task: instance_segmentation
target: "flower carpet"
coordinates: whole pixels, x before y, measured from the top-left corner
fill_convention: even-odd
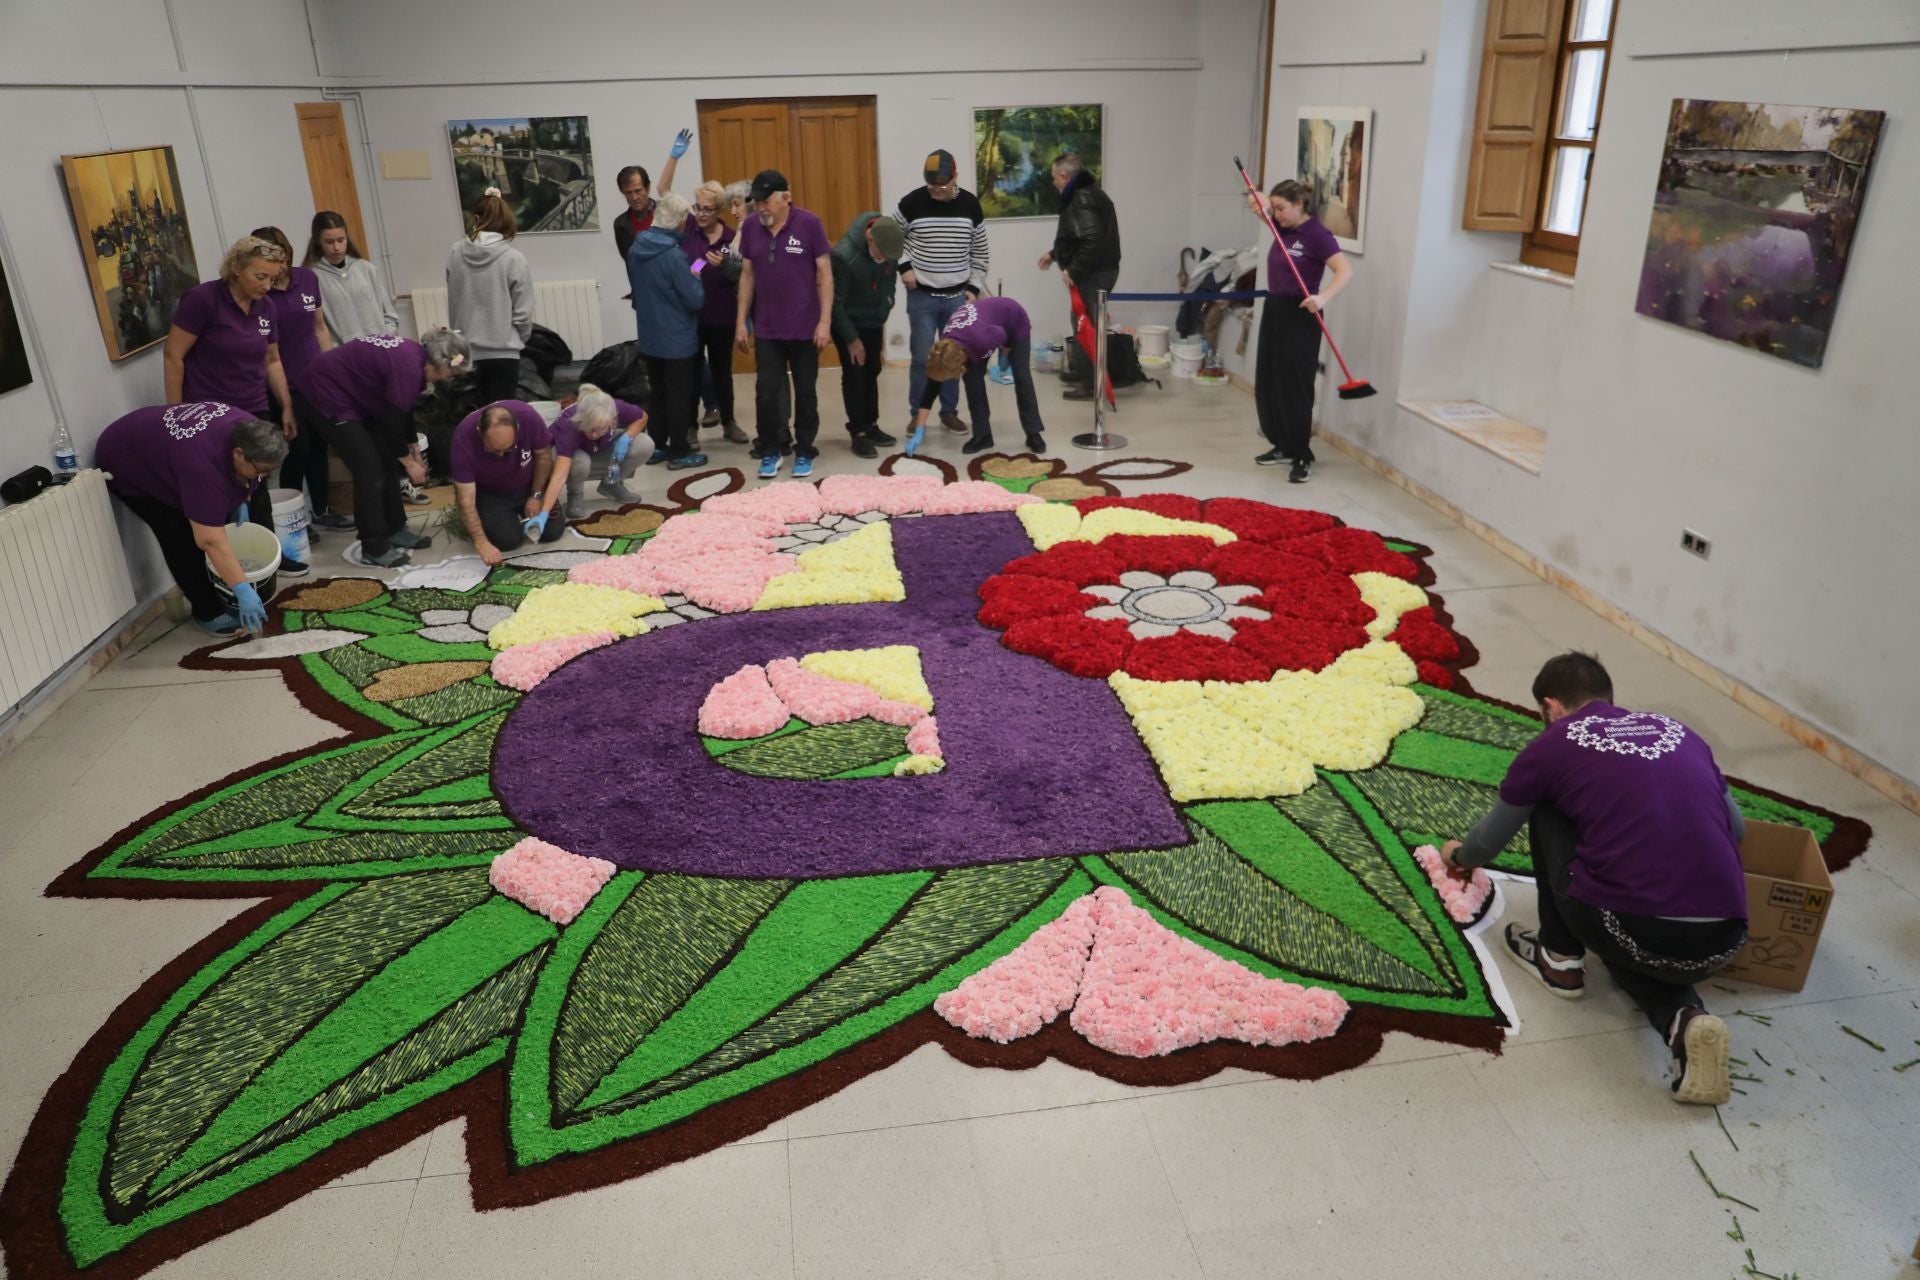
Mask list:
[[[469,556],[378,579],[315,580],[281,596],[269,635],[201,650],[187,664],[216,671],[277,667],[303,705],[341,727],[341,737],[222,780],[134,822],[49,887],[56,896],[267,898],[169,963],[111,1016],[45,1098],[0,1199],[0,1234],[13,1275],[136,1275],[273,1210],[456,1116],[465,1116],[475,1205],[520,1205],[638,1175],[748,1135],[931,1042],[968,1064],[1019,1069],[1052,1058],[1132,1084],[1185,1083],[1231,1066],[1308,1079],[1365,1063],[1391,1029],[1495,1052],[1513,1021],[1479,932],[1499,903],[1488,877],[1451,881],[1429,847],[1467,830],[1538,721],[1470,689],[1473,646],[1453,630],[1422,548],[1310,512],[1241,499],[1118,491],[1179,475],[1183,465],[1130,459],[1067,475],[1063,462],[994,455],[959,473],[943,464],[751,488],[732,470],[680,479],[663,503],[598,514],[574,527],[589,542],[533,549],[491,569]],[[1836,868],[1865,847],[1862,823],[1735,782],[1748,814],[1810,826]],[[1513,877],[1531,873],[1524,831],[1494,865]]]

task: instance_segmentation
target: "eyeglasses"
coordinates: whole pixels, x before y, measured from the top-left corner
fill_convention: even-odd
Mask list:
[[[719,206],[704,204],[695,204],[693,207],[696,212],[702,212],[715,213],[719,212]]]

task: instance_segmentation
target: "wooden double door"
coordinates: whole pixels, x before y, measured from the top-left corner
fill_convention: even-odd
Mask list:
[[[795,204],[819,216],[831,242],[837,242],[857,215],[868,210],[884,210],[879,189],[875,98],[868,96],[834,98],[702,100],[697,103],[703,178],[724,184],[750,178],[765,168],[777,169],[787,177]],[[822,365],[838,364],[832,347],[822,353]],[[751,357],[736,356],[736,369],[751,370]]]

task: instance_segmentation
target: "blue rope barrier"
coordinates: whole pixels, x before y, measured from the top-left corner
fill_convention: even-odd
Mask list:
[[[1267,297],[1269,293],[1263,289],[1231,292],[1178,293],[1108,293],[1108,302],[1157,301],[1182,302],[1193,300],[1250,300]]]

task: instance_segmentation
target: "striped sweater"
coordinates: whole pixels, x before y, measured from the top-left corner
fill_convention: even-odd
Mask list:
[[[952,200],[935,200],[923,185],[899,201],[898,218],[905,229],[905,243],[899,265],[901,271],[913,270],[920,289],[950,290],[969,285],[984,292],[989,265],[989,251],[983,210],[976,195],[961,188]]]

